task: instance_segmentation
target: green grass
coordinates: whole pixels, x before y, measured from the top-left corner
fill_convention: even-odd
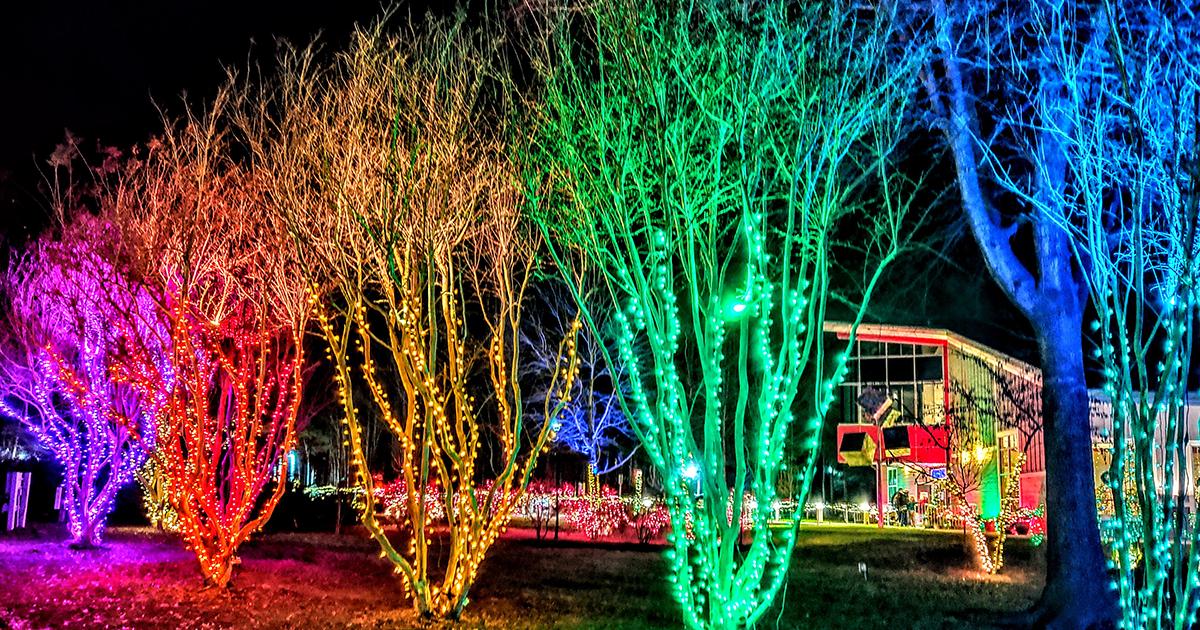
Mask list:
[[[91,553],[68,550],[55,539],[0,539],[0,603],[0,627],[36,628],[53,626],[163,628],[238,627],[287,628],[337,627],[402,628],[419,627],[372,542],[357,535],[273,534],[247,544],[230,593],[202,592],[193,561],[171,537],[144,530],[116,530],[106,549]],[[1010,564],[1001,575],[989,577],[970,570],[960,534],[841,525],[804,526],[780,605],[761,626],[768,628],[980,628],[988,619],[1028,606],[1041,588],[1041,555],[1024,540],[1010,541]],[[667,591],[661,550],[625,544],[587,544],[576,541],[540,542],[519,533],[496,544],[474,591],[462,628],[503,628],[626,629],[679,627],[679,615]],[[866,579],[857,570],[860,560],[869,566]]]

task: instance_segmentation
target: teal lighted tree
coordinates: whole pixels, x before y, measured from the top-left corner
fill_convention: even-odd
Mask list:
[[[1009,123],[1023,132],[1022,154],[1030,156],[1026,170],[1002,170],[1001,183],[1032,209],[1035,220],[1067,242],[1079,280],[1086,285],[1096,317],[1089,327],[1097,344],[1092,358],[1101,367],[1111,408],[1111,426],[1103,428],[1113,451],[1101,496],[1110,493],[1115,513],[1109,526],[1111,590],[1117,594],[1123,628],[1194,628],[1200,601],[1200,529],[1185,497],[1196,490],[1193,438],[1196,420],[1188,390],[1197,377],[1194,333],[1200,320],[1200,194],[1196,186],[1200,163],[1200,24],[1193,12],[1172,3],[1103,3],[1085,18],[1070,4],[1036,2],[1023,40],[1031,42],[1021,96],[1030,109]],[[1042,183],[1038,194],[1028,194],[1021,172]]]
[[[797,525],[774,531],[768,525],[777,484],[786,475],[798,475],[802,501],[809,485],[820,429],[846,358],[827,358],[822,331],[840,238],[856,240],[870,252],[864,304],[886,266],[904,249],[913,186],[891,171],[891,153],[906,131],[905,114],[924,52],[901,42],[895,7],[886,2],[871,8],[845,3],[657,3],[621,1],[546,17],[554,27],[538,59],[543,92],[537,95],[527,181],[530,204],[569,283],[578,263],[603,275],[600,299],[580,299],[594,335],[597,316],[616,319],[613,364],[622,364],[630,384],[622,403],[649,460],[660,470],[674,531],[668,535],[673,591],[689,628],[751,626],[769,610],[787,572]],[[802,443],[800,462],[785,461],[785,444],[792,439]],[[738,517],[748,504],[752,526],[744,529]]]

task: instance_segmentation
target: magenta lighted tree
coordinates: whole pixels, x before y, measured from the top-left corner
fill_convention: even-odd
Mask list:
[[[8,317],[0,366],[0,412],[19,421],[53,455],[63,474],[64,506],[73,542],[84,547],[98,544],[117,493],[130,482],[154,447],[158,414],[165,403],[164,390],[140,391],[114,377],[112,370],[116,356],[129,344],[145,348],[147,361],[162,366],[165,355],[165,331],[151,296],[121,271],[123,251],[103,213],[100,218],[82,211],[70,214],[71,220],[34,242],[19,255],[3,279]],[[169,384],[173,375],[165,369],[163,379]]]

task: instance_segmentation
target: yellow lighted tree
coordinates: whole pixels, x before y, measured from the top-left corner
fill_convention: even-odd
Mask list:
[[[520,217],[520,189],[496,120],[485,115],[494,104],[496,41],[456,20],[423,23],[417,36],[385,36],[382,26],[356,32],[350,48],[325,66],[316,65],[310,50],[286,52],[276,81],[253,100],[274,105],[246,113],[242,121],[244,136],[256,140],[256,155],[306,257],[303,266],[319,299],[318,318],[340,389],[345,431],[356,480],[363,489],[362,520],[399,576],[418,613],[428,617],[459,617],[486,552],[503,530],[526,489],[538,456],[553,437],[554,422],[531,424],[518,382],[523,306],[539,240]],[[407,495],[398,518],[402,541],[390,539],[376,516],[376,489],[363,448],[364,411],[355,406],[363,390],[397,441],[397,464]],[[543,414],[555,418],[576,376],[574,325],[561,344]]]

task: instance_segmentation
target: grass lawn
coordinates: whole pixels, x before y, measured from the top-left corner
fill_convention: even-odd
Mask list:
[[[275,534],[263,536],[245,546],[229,592],[202,591],[193,558],[172,537],[143,529],[114,529],[103,550],[74,552],[61,543],[58,530],[38,537],[0,537],[0,628],[95,627],[168,628],[420,628],[372,541],[357,535]],[[839,525],[804,526],[780,608],[761,623],[763,628],[945,628],[986,627],[984,621],[1029,605],[1040,590],[1043,571],[1041,553],[1023,540],[1009,541],[1009,563],[1000,576],[987,577],[969,569],[958,534]],[[679,628],[679,614],[667,591],[661,549],[566,540],[557,543],[534,540],[528,531],[514,530],[492,550],[460,628]],[[867,578],[859,573],[858,562],[867,562]]]

